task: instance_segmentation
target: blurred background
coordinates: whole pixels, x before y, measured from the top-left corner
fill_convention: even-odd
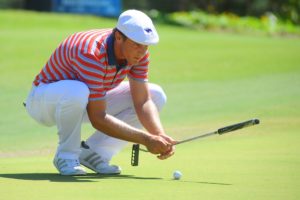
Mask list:
[[[201,29],[241,32],[253,32],[258,33],[265,32],[269,34],[278,34],[299,35],[300,31],[298,27],[300,23],[300,0],[282,0],[278,1],[274,0],[151,0],[88,0],[90,1],[81,0],[0,0],[0,9],[21,9],[51,12],[64,12],[85,14],[89,14],[107,17],[116,17],[124,10],[133,8],[142,10],[148,13],[154,20],[167,23]]]

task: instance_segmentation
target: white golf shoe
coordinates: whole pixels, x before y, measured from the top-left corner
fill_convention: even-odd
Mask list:
[[[82,141],[81,148],[81,153],[79,159],[81,164],[90,169],[100,174],[119,174],[121,173],[121,169],[119,166],[113,165],[109,165],[109,162],[103,159],[102,158],[101,156],[89,148],[89,146],[83,142]]]
[[[62,176],[63,175],[85,175],[86,173],[86,172],[83,167],[81,167],[79,162],[78,159],[64,159],[55,157],[53,161],[54,166],[55,166]]]

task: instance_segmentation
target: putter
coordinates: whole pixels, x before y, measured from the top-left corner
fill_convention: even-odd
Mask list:
[[[179,141],[174,145],[177,145],[182,144],[188,142],[202,138],[208,137],[216,134],[221,135],[227,133],[244,128],[251,126],[256,125],[260,123],[260,120],[258,119],[252,119],[247,121],[246,121],[223,127],[218,129],[218,130],[208,133],[192,137]],[[131,163],[132,166],[138,166],[139,162],[139,151],[148,152],[150,151],[140,148],[140,144],[133,144],[132,148]]]

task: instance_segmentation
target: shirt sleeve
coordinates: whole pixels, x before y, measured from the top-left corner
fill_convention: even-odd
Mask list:
[[[105,62],[104,57],[103,55],[103,59],[100,58],[88,53],[78,53],[72,60],[74,68],[76,71],[79,79],[87,85],[90,91],[89,100],[90,101],[102,100],[105,99],[106,93],[103,82],[105,76],[106,70]]]
[[[147,52],[147,54],[142,58],[138,64],[133,66],[130,70],[128,74],[128,77],[138,81],[145,82],[149,81],[148,80],[148,75],[149,57],[149,52]]]

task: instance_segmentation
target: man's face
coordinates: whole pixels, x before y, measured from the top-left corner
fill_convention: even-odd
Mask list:
[[[129,65],[134,65],[138,63],[145,55],[148,49],[148,46],[137,43],[132,40],[128,38],[124,39],[123,37],[121,48],[121,52],[127,61]]]

